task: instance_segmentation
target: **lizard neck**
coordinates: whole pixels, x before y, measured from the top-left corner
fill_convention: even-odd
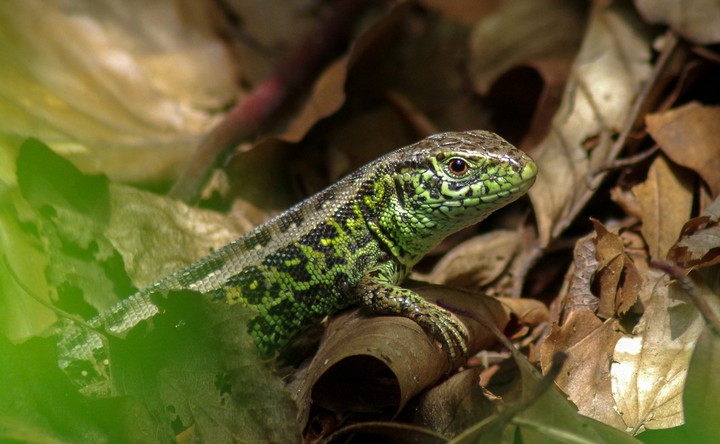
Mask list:
[[[370,231],[378,238],[406,273],[425,255],[447,236],[446,234],[431,227],[416,223],[413,214],[405,209],[405,204],[395,185],[392,174],[378,174],[373,180],[367,182],[365,188],[358,197],[357,204],[363,213]]]

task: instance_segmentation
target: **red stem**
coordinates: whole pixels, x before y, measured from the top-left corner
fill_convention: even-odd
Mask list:
[[[249,139],[263,128],[280,109],[287,100],[309,82],[325,63],[339,43],[344,41],[353,21],[362,7],[370,3],[362,0],[335,0],[330,16],[323,26],[303,39],[297,47],[293,49],[271,77],[260,83],[242,100],[229,111],[225,118],[205,139],[196,151],[168,195],[190,203],[195,202],[198,198],[202,187],[213,169],[217,165],[241,142]]]

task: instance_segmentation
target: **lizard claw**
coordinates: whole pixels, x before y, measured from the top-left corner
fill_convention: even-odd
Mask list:
[[[455,364],[459,359],[467,356],[468,352],[467,342],[469,337],[467,328],[449,312],[441,307],[433,306],[418,315],[414,320],[422,327],[431,333],[440,342],[447,353],[448,359],[451,364]]]

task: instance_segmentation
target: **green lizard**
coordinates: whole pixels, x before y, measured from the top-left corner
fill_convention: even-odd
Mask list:
[[[120,302],[109,310],[81,325],[74,323],[65,329],[58,342],[59,366],[87,393],[111,392],[106,334],[121,336],[136,325],[160,312],[150,297],[164,291],[188,289],[208,295],[210,299],[247,305],[257,313],[246,326],[261,352],[268,356],[280,349],[305,328],[349,305],[362,305],[374,313],[399,315],[412,319],[439,340],[453,361],[467,353],[465,328],[445,310],[426,301],[413,291],[398,286],[418,261],[448,235],[483,219],[496,210],[522,196],[534,184],[537,168],[532,159],[495,134],[483,131],[469,131],[435,135],[385,155],[200,260]]]

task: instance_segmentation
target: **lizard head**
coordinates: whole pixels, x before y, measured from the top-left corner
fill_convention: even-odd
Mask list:
[[[393,177],[398,198],[394,219],[395,229],[404,234],[405,238],[396,240],[410,251],[424,253],[449,234],[480,221],[496,210],[524,195],[535,181],[537,166],[531,158],[495,134],[484,131],[462,132],[437,134],[400,150],[401,160],[396,165]]]

